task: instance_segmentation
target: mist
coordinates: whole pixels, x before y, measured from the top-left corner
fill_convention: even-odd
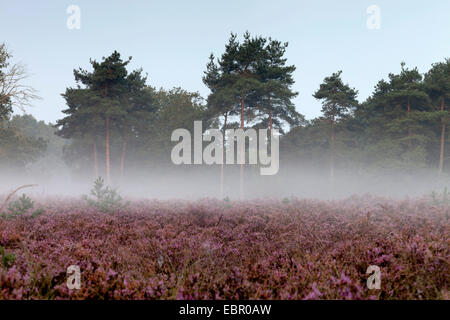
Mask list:
[[[205,198],[256,199],[279,199],[292,197],[301,198],[332,199],[343,199],[356,195],[360,196],[368,194],[392,198],[420,197],[429,195],[433,191],[442,191],[448,184],[448,180],[438,176],[435,171],[428,170],[413,174],[399,173],[369,173],[340,170],[335,171],[334,182],[330,180],[329,167],[303,166],[281,161],[279,172],[272,176],[260,176],[258,166],[244,165],[244,194],[242,198],[240,192],[240,165],[224,165],[223,195],[220,194],[221,165],[165,165],[158,168],[127,168],[126,178],[118,179],[112,178],[110,185],[122,195],[131,199],[178,199],[195,200]],[[25,189],[21,192],[37,197],[44,196],[63,196],[78,197],[89,192],[96,177],[92,176],[92,169],[86,171],[81,180],[79,171],[76,175],[67,168],[44,173],[33,170],[22,172],[4,170],[1,174],[0,187],[0,194],[5,194],[22,185],[37,184],[33,187]]]

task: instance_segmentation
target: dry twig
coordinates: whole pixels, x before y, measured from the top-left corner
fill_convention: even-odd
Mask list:
[[[3,211],[6,206],[6,205],[13,195],[20,190],[24,188],[33,187],[33,186],[37,186],[37,184],[30,184],[28,185],[23,185],[17,188],[7,196],[5,200],[0,208],[0,214]]]

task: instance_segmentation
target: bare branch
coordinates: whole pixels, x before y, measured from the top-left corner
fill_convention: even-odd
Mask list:
[[[27,79],[29,75],[24,65],[20,63],[10,65],[8,61],[11,57],[11,55],[7,50],[5,45],[1,43],[0,48],[0,106],[7,104],[17,107],[24,112],[26,106],[31,106],[31,100],[40,99],[35,89],[30,86],[23,83],[25,79]]]
[[[17,188],[9,194],[5,200],[0,208],[0,214],[3,211],[6,206],[6,205],[14,194],[20,190],[24,188],[33,187],[38,185],[36,184],[32,184],[28,185],[23,185]]]

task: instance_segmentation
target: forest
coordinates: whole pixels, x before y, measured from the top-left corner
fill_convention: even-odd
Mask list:
[[[302,106],[295,106],[292,99],[301,93],[293,91],[295,65],[290,65],[285,56],[288,44],[269,38],[250,35],[247,31],[240,41],[237,34],[231,34],[223,52],[205,59],[203,82],[211,90],[207,98],[180,88],[165,89],[152,87],[147,73],[143,69],[130,70],[127,66],[133,57],[125,59],[116,51],[98,60],[90,59],[90,70],[74,69],[73,74],[76,85],[61,93],[66,103],[63,112],[65,116],[53,124],[37,120],[27,113],[12,115],[12,103],[29,102],[35,97],[31,87],[22,97],[14,85],[19,75],[7,74],[15,69],[8,65],[10,57],[6,46],[2,44],[0,71],[2,90],[0,98],[1,118],[0,167],[19,172],[33,171],[49,175],[57,173],[57,169],[64,168],[79,180],[92,181],[99,176],[118,183],[127,176],[132,177],[146,172],[159,171],[161,167],[176,170],[170,160],[170,151],[174,144],[170,139],[171,132],[178,128],[192,130],[194,121],[203,121],[203,130],[236,128],[279,129],[280,135],[281,175],[291,169],[306,167],[328,172],[330,179],[334,181],[335,172],[369,175],[424,174],[438,181],[444,181],[449,174],[448,104],[450,97],[450,59],[435,62],[423,75],[415,68],[399,62],[399,70],[388,75],[387,79],[380,79],[366,101],[358,101],[358,89],[342,81],[343,70],[332,70],[314,94],[314,98],[322,103],[321,116],[307,121],[301,113]]]

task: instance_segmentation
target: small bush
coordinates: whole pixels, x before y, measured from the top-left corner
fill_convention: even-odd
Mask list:
[[[0,213],[0,218],[4,218],[9,219],[18,217],[22,216],[30,210],[34,208],[34,201],[30,198],[24,194],[16,200],[9,203],[7,210],[7,212]],[[45,211],[41,208],[32,212],[31,217],[35,218],[41,215]]]
[[[232,206],[232,202],[231,199],[227,196],[224,198],[225,208],[230,209],[228,208],[232,208],[233,204]]]
[[[83,199],[91,206],[102,212],[108,213],[122,209],[126,207],[128,203],[124,203],[122,198],[117,191],[109,187],[104,185],[104,181],[100,176],[94,183],[94,185],[90,192],[91,197],[83,194]]]
[[[34,207],[34,201],[30,198],[24,194],[21,197],[16,200],[11,202],[8,206],[9,216],[17,216],[22,215],[27,212]]]
[[[31,215],[32,218],[35,218],[43,214],[44,213],[44,209],[40,208],[34,211],[33,212]]]
[[[0,252],[2,265],[6,268],[7,268],[11,267],[14,263],[16,259],[15,255],[11,253],[10,254],[6,254],[5,252],[5,248],[4,247],[0,247]]]

